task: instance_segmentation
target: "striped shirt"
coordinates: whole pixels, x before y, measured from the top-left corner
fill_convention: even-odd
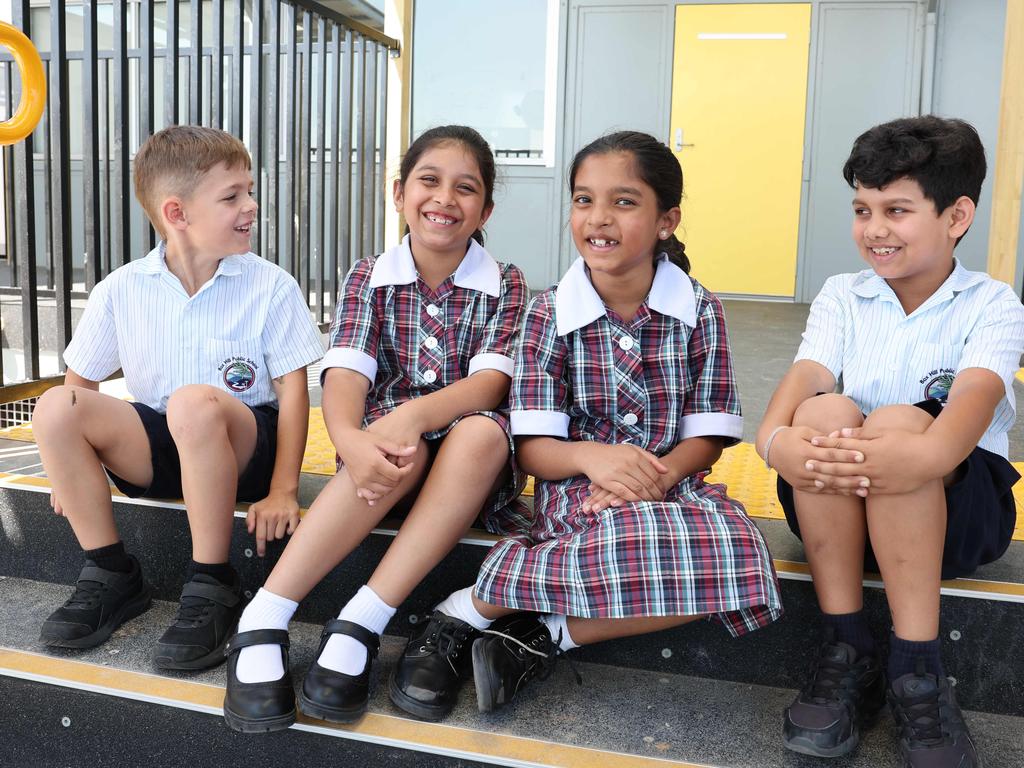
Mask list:
[[[1024,349],[1024,306],[1009,286],[981,272],[966,271],[957,261],[949,278],[919,307],[907,316],[889,284],[871,270],[831,277],[813,302],[796,360],[811,360],[827,367],[841,384],[841,389],[865,414],[887,404],[910,404],[927,399],[945,400],[955,376],[966,368],[985,368],[994,371],[1003,380],[1007,395],[998,403],[992,420],[978,446],[1007,458],[1008,450],[1007,433],[1015,419],[1015,397],[1012,384]]]
[[[312,363],[324,355],[320,336],[295,280],[279,267],[251,253],[228,256],[220,261],[214,276],[190,297],[176,276],[166,267],[164,242],[145,257],[118,268],[94,288],[63,359],[69,368],[86,379],[102,381],[121,367],[127,389],[136,400],[164,413],[171,393],[188,384],[208,384],[229,393],[250,406],[278,404],[271,380]]]

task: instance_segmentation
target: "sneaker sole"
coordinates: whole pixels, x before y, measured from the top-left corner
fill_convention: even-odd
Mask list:
[[[316,703],[306,697],[304,690],[300,690],[299,701],[302,713],[309,717],[329,722],[341,724],[351,724],[364,716],[368,707],[368,701],[351,708],[341,708],[329,707]]]
[[[237,632],[237,622],[225,636],[221,643],[211,652],[201,657],[195,659],[179,661],[170,656],[159,656],[161,648],[158,644],[154,662],[156,666],[162,669],[192,671],[213,668],[225,662],[224,650],[230,639]]]
[[[435,722],[442,720],[449,715],[454,707],[454,703],[449,706],[441,706],[425,704],[410,697],[399,688],[393,675],[389,681],[389,698],[395,706],[407,713],[424,720]]]
[[[790,739],[783,738],[783,745],[789,750],[797,753],[824,758],[833,758],[847,755],[854,751],[859,744],[859,733],[854,732],[846,741],[830,749],[826,749],[814,744],[811,740],[801,737],[794,737]]]
[[[280,731],[288,729],[296,720],[296,709],[283,715],[262,719],[254,719],[242,717],[225,707],[223,712],[226,723],[231,730],[244,733],[263,733]]]
[[[478,710],[483,713],[494,711],[499,706],[504,703],[498,695],[501,689],[500,682],[494,676],[486,663],[483,651],[483,640],[479,639],[472,645],[472,657],[474,684],[477,698]]]
[[[120,626],[147,611],[152,605],[151,593],[149,587],[145,585],[141,594],[125,604],[105,622],[90,634],[79,638],[45,638],[41,633],[40,640],[48,647],[55,647],[73,649],[88,649],[99,645],[106,641]]]

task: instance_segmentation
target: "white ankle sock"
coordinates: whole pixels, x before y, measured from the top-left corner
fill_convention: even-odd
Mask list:
[[[478,630],[487,629],[493,622],[480,614],[475,607],[472,600],[473,592],[473,587],[467,587],[451,594],[434,608],[450,617],[458,619],[467,623]]]
[[[368,586],[364,585],[340,612],[338,618],[352,622],[380,635],[397,609],[389,606]],[[360,641],[346,635],[335,634],[330,637],[317,661],[322,667],[348,675],[358,675],[363,671],[367,658],[366,648]]]
[[[298,607],[298,603],[261,588],[243,612],[239,620],[238,633],[259,629],[276,629],[287,630],[289,622]],[[275,644],[263,644],[244,648],[240,650],[236,671],[238,680],[243,683],[265,682],[280,679],[284,674],[280,646]]]
[[[567,624],[567,617],[563,615],[546,614],[539,617],[539,619],[547,628],[554,642],[559,643],[559,648],[563,651],[567,651],[579,647],[573,640],[570,634]],[[560,632],[561,634],[561,641],[559,641]]]

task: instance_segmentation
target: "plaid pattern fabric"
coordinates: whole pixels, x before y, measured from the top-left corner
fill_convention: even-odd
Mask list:
[[[434,392],[469,375],[472,360],[486,354],[511,358],[525,306],[528,288],[524,275],[515,265],[500,264],[502,289],[497,297],[455,285],[451,275],[433,292],[419,277],[411,284],[370,287],[370,279],[377,256],[357,261],[345,279],[330,336],[332,349],[356,350],[377,361],[377,373],[366,399],[364,428],[410,399]],[[529,518],[518,498],[526,479],[513,462],[512,479],[486,504],[481,516],[488,529],[498,534],[509,532]],[[496,421],[512,442],[506,404],[498,410],[478,412]],[[423,435],[428,441],[444,437],[466,414],[447,426]]]
[[[705,472],[683,479],[662,502],[639,502],[593,514],[581,512],[590,479],[584,476],[537,483],[532,527],[498,543],[486,557],[476,584],[477,594],[487,602],[513,608],[588,617],[621,617],[712,614],[736,635],[762,627],[780,617],[782,610],[776,575],[765,542],[739,502],[729,498],[723,486],[704,483]],[[530,303],[519,343],[511,396],[513,419],[518,412],[567,413],[569,441],[629,442],[660,456],[670,452],[685,436],[716,435],[715,425],[730,424],[740,414],[722,308],[718,300],[694,281],[697,328],[643,306],[628,324],[612,312],[564,336],[557,336],[555,292],[549,289]]]

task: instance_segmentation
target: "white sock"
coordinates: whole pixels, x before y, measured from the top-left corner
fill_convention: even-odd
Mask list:
[[[239,620],[238,633],[261,629],[279,629],[287,631],[289,622],[298,607],[298,603],[261,588],[243,612]],[[240,650],[236,671],[237,679],[243,683],[267,682],[280,679],[284,674],[280,645],[275,644],[264,644],[246,647]]]
[[[338,618],[352,622],[380,635],[397,609],[389,606],[368,586],[364,585],[340,612]],[[348,675],[359,675],[366,665],[367,655],[366,647],[359,641],[346,635],[335,634],[330,637],[317,661],[322,667]]]
[[[567,617],[563,615],[546,614],[539,617],[539,619],[547,628],[554,642],[558,643],[560,649],[564,652],[579,647],[573,640],[569,632],[567,624]],[[561,641],[558,640],[561,632]]]
[[[475,607],[472,600],[473,592],[473,587],[467,587],[451,594],[434,608],[450,617],[458,619],[467,623],[478,630],[487,629],[493,622],[480,614]]]

